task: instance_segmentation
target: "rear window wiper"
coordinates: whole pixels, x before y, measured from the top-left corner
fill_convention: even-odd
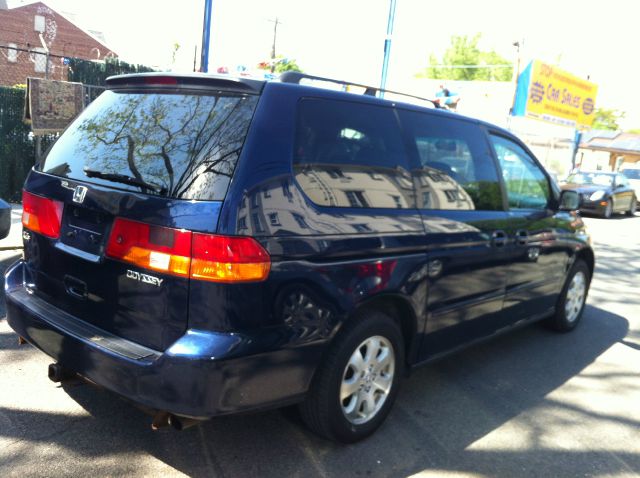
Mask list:
[[[111,173],[107,173],[87,168],[84,168],[83,171],[87,177],[95,177],[121,183],[137,186],[141,188],[153,191],[163,196],[167,194],[167,189],[166,187],[142,180],[123,174]]]

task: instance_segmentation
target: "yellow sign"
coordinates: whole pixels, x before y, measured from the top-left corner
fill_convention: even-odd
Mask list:
[[[535,60],[529,65],[530,71],[522,72],[530,74],[528,93],[526,103],[526,115],[532,117],[568,126],[580,128],[590,127],[594,121],[595,111],[595,101],[598,88],[596,84],[582,79],[548,64]]]

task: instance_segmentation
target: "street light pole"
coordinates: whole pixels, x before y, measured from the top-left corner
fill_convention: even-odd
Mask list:
[[[390,55],[391,45],[391,40],[393,31],[395,15],[396,4],[396,0],[390,0],[389,14],[388,17],[387,31],[385,39],[384,48],[384,55],[382,69],[380,88],[382,90],[384,90],[386,86],[387,78],[388,67]],[[384,91],[381,91],[379,96],[384,97]]]
[[[510,116],[514,114],[515,104],[517,95],[518,83],[520,72],[520,64],[521,60],[520,49],[524,43],[524,39],[521,41],[517,41],[512,44],[516,49],[516,67],[513,73],[513,77],[514,89],[512,102],[511,107],[509,111]]]
[[[212,8],[212,0],[204,0],[204,8],[203,31],[201,53],[201,58],[200,71],[205,73],[208,72],[209,49],[210,43],[211,18]]]

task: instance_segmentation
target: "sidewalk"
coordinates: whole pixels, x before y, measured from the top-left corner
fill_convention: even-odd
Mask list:
[[[11,204],[12,208],[11,215],[11,228],[8,236],[4,239],[0,240],[0,250],[13,249],[22,248],[23,244],[22,241],[22,226],[21,224],[22,208],[21,204]]]

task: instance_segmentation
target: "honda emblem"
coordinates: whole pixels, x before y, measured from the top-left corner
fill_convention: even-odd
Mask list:
[[[76,203],[81,203],[84,201],[87,191],[87,187],[81,186],[77,186],[74,190],[72,201]]]

